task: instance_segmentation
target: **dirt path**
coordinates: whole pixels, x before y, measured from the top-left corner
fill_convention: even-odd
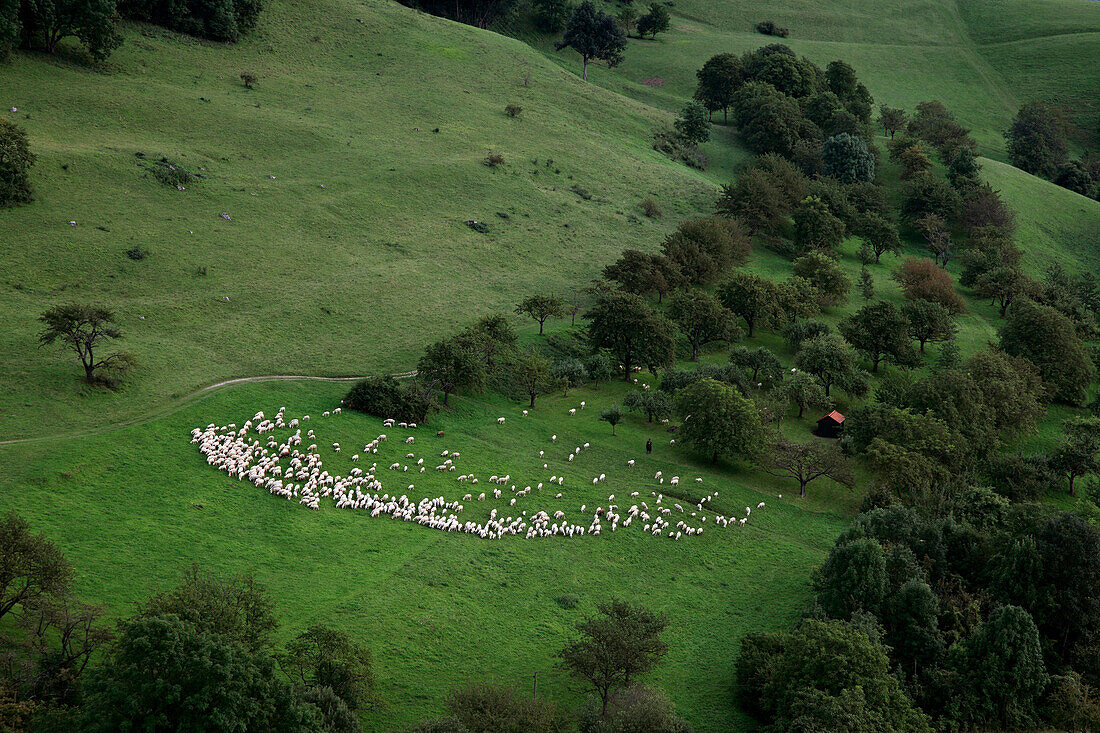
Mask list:
[[[221,389],[242,384],[276,381],[302,381],[347,382],[363,379],[363,376],[328,377],[301,375],[265,375],[225,380],[199,389],[174,401],[169,405],[142,415],[90,429],[31,437],[0,440],[0,446],[70,439],[101,434],[122,428],[144,423],[170,415],[187,407]],[[397,379],[410,378],[416,375],[416,370],[392,375]]]

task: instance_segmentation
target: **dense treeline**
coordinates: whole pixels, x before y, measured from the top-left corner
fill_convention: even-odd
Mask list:
[[[1071,126],[1057,107],[1047,103],[1036,101],[1022,105],[1005,135],[1008,155],[1013,165],[1027,172],[1050,180],[1058,185],[1085,196],[1100,200],[1100,158],[1094,150],[1088,150],[1074,161],[1070,157],[1069,135]]]
[[[264,0],[0,0],[0,61],[14,48],[19,47],[55,53],[61,40],[75,37],[94,61],[103,61],[123,42],[118,23],[122,17],[158,24],[179,32],[218,41],[235,41],[255,28]]]

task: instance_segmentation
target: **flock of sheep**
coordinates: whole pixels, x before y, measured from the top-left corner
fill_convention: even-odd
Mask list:
[[[404,488],[386,490],[383,483],[406,484],[399,476],[394,481],[385,472],[422,474],[432,467],[437,473],[457,473],[461,453],[444,450],[429,465],[413,451],[381,468],[375,460],[368,468],[353,467],[343,476],[324,470],[314,430],[306,426],[311,416],[285,420],[285,406],[270,420],[260,411],[242,425],[211,425],[191,430],[192,439],[211,466],[274,494],[316,510],[323,499],[331,499],[338,508],[368,510],[373,518],[384,515],[440,530],[473,534],[489,540],[510,536],[536,537],[596,535],[637,524],[650,536],[672,539],[702,534],[708,522],[716,528],[743,527],[753,512],[747,506],[743,517],[728,516],[703,509],[718,495],[717,489],[692,503],[668,502],[662,492],[654,490],[644,500],[636,490],[617,504],[614,492],[607,496],[606,505],[578,507],[584,521],[571,521],[564,509],[527,511],[521,507],[533,496],[545,501],[566,500],[565,476],[555,474],[541,482],[519,488],[509,474],[489,476],[486,481],[496,487],[488,491],[471,491],[455,502],[441,496],[416,499],[414,482]],[[485,522],[463,521],[464,502],[500,501],[508,500],[507,509],[493,508]],[[376,457],[390,438],[382,432],[350,457],[354,465]],[[566,462],[572,462],[592,446],[585,442],[562,455]],[[469,471],[454,477],[457,484],[478,485],[481,479]],[[416,430],[416,424],[384,420],[383,429]],[[295,431],[282,440],[263,436],[278,429]],[[592,487],[607,481],[605,472],[591,478]],[[661,470],[652,477],[659,486],[667,481]],[[322,414],[322,419],[341,415],[340,407]],[[405,447],[415,445],[416,437],[410,434],[402,440]],[[679,486],[680,476],[667,477],[669,487]],[[552,434],[548,450],[553,450],[559,438]],[[545,450],[538,450],[539,459],[548,461]],[[626,462],[627,470],[635,469],[635,459]],[[340,443],[332,443],[332,451],[341,453]],[[505,426],[506,418],[498,417],[497,426]],[[305,450],[300,447],[304,440],[310,441]],[[760,502],[755,509],[763,509],[766,503]],[[549,461],[541,465],[549,472]]]

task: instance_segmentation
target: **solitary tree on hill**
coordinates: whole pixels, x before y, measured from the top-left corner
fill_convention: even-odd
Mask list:
[[[565,312],[563,303],[557,297],[544,295],[532,295],[517,305],[515,309],[516,313],[528,315],[539,323],[539,335],[543,335],[544,329],[544,322],[550,317],[561,318]]]
[[[589,0],[585,0],[574,11],[567,24],[565,33],[562,40],[556,44],[556,49],[572,48],[581,55],[583,64],[582,79],[587,80],[587,66],[592,59],[602,60],[612,67],[621,63],[626,43],[626,35],[616,19],[597,10],[596,6]]]
[[[668,11],[664,6],[659,3],[654,2],[649,7],[649,11],[638,20],[637,27],[639,36],[643,37],[648,35],[654,40],[657,33],[663,32],[667,31],[670,25],[670,16]]]
[[[114,313],[108,309],[100,306],[76,304],[51,307],[38,319],[46,326],[40,335],[40,344],[47,345],[60,340],[76,352],[85,371],[85,380],[92,384],[102,377],[102,373],[126,368],[131,360],[128,354],[116,353],[98,359],[95,352],[109,339],[115,339],[121,337],[121,332],[114,324]]]

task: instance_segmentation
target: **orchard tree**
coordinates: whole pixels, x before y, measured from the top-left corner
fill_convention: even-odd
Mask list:
[[[784,370],[783,365],[775,354],[764,346],[754,349],[738,346],[731,349],[729,362],[739,369],[747,371],[752,383],[775,383],[782,379]]]
[[[59,549],[43,535],[32,533],[29,523],[13,511],[9,511],[0,521],[0,620],[15,609],[32,607],[47,596],[60,594],[71,582],[72,572],[64,556]]]
[[[624,291],[645,296],[655,292],[658,296],[658,303],[663,302],[663,297],[679,287],[684,279],[679,265],[664,255],[646,253],[636,250],[626,249],[615,262],[605,267],[603,277],[610,281],[617,282]]]
[[[1075,496],[1075,479],[1100,470],[1100,418],[1092,417],[1078,417],[1065,422],[1063,426],[1063,436],[1051,459],[1051,465],[1067,477],[1069,494]]]
[[[285,651],[279,658],[279,666],[296,684],[309,688],[330,688],[350,710],[371,710],[378,704],[370,651],[353,640],[346,632],[327,625],[316,624],[299,634],[287,644]]]
[[[734,316],[713,295],[698,289],[680,293],[673,297],[669,304],[668,315],[688,340],[692,349],[692,360],[697,362],[700,346],[715,341],[732,341],[740,338],[741,331],[734,322]]]
[[[977,276],[973,283],[975,292],[978,296],[990,299],[991,305],[996,304],[1000,306],[1000,314],[1002,318],[1006,316],[1009,307],[1021,297],[1025,296],[1035,289],[1036,283],[1017,265],[1003,265],[992,268]]]
[[[613,366],[610,358],[605,351],[597,351],[586,359],[584,363],[585,370],[589,378],[593,383],[594,388],[598,389],[600,383],[610,381],[613,375]]]
[[[645,415],[649,423],[667,419],[673,414],[675,406],[669,396],[664,391],[650,390],[646,391],[634,390],[626,395],[623,401],[623,406],[631,412],[640,411]]]
[[[727,216],[734,217],[743,221],[751,235],[778,230],[791,212],[793,205],[775,179],[765,171],[755,168],[751,168],[740,176],[734,183],[726,186],[718,205],[719,211]]]
[[[509,371],[510,380],[515,391],[529,398],[529,407],[534,408],[536,397],[556,390],[558,386],[558,381],[552,372],[549,360],[541,354],[533,350],[524,350],[511,363]],[[608,372],[611,370],[608,364]]]
[[[719,288],[718,298],[728,310],[744,319],[748,329],[748,337],[752,337],[758,325],[766,328],[779,326],[784,320],[779,287],[769,279],[750,273],[737,271],[731,279]]]
[[[731,268],[742,264],[747,260],[751,250],[750,239],[739,220],[720,216],[709,216],[682,222],[665,241],[662,248],[666,259],[676,267],[681,276],[680,284],[688,284],[709,285]]]
[[[598,297],[596,304],[586,317],[589,321],[589,339],[594,347],[608,350],[624,369],[624,379],[630,382],[635,364],[649,364],[663,367],[673,363],[675,351],[674,328],[668,320],[656,312],[640,297],[629,293],[611,292]]]
[[[898,254],[901,249],[901,241],[897,231],[897,227],[882,216],[874,213],[860,215],[855,224],[853,231],[868,244],[874,254],[874,263],[879,263],[882,255],[886,253]]]
[[[665,616],[616,599],[597,605],[598,615],[586,619],[576,624],[577,637],[569,642],[559,653],[563,667],[573,675],[589,683],[601,701],[601,715],[606,715],[609,702],[614,691],[627,688],[640,676],[652,670],[667,652],[667,645],[660,637],[669,623]]]
[[[882,103],[880,107],[879,123],[885,132],[892,140],[896,132],[904,130],[907,124],[907,115],[904,109],[892,108]]]
[[[748,457],[756,454],[764,442],[765,432],[758,412],[751,401],[741,395],[733,386],[711,379],[703,379],[677,392],[677,408],[683,419],[680,435],[683,442],[705,455],[715,464],[724,456],[739,456]]]
[[[926,343],[945,341],[953,339],[957,330],[950,313],[940,304],[918,299],[905,302],[902,306],[901,311],[902,316],[908,321],[908,332],[910,337],[919,343],[920,352],[924,353]]]
[[[840,484],[850,488],[854,485],[855,479],[850,464],[840,451],[836,444],[817,441],[802,443],[780,438],[769,447],[761,465],[762,470],[771,475],[783,478],[790,478],[798,482],[801,498],[805,498],[807,486],[818,478],[827,477]]]
[[[863,138],[844,132],[825,139],[822,154],[825,174],[833,177],[844,183],[866,182],[873,181],[875,176],[875,159]]]
[[[861,294],[865,301],[871,300],[875,294],[874,279],[872,275],[865,265],[861,267],[859,285]]]
[[[602,411],[599,419],[608,423],[612,428],[612,435],[615,436],[615,428],[623,419],[625,415],[623,408],[619,405],[613,405]]]
[[[928,214],[935,214],[946,220],[952,220],[959,210],[961,203],[959,193],[946,182],[927,170],[906,181],[902,188],[903,199],[901,209],[902,213],[910,221],[915,221]]]
[[[697,145],[707,142],[710,138],[711,131],[710,114],[705,105],[697,101],[689,101],[681,110],[677,118],[674,122],[674,128],[682,140],[693,145]]]
[[[720,53],[710,58],[696,73],[698,84],[694,99],[704,104],[709,111],[723,110],[723,122],[728,122],[728,111],[733,102],[733,96],[742,82],[742,64],[739,56],[732,53]]]
[[[622,55],[626,45],[626,36],[616,19],[599,11],[591,0],[584,0],[573,12],[567,24],[563,39],[555,45],[557,49],[572,48],[582,56],[582,79],[587,80],[587,68],[590,61],[596,59],[604,61],[612,68],[622,62]]]
[[[665,6],[660,3],[655,2],[650,4],[648,11],[639,18],[637,25],[638,35],[643,38],[648,34],[652,40],[659,33],[667,31],[670,26],[670,15]]]
[[[789,157],[805,129],[806,121],[797,100],[777,89],[770,82],[752,81],[742,85],[734,95],[732,107],[734,120],[740,136],[750,150],[759,153],[775,152]]]
[[[807,196],[792,212],[795,226],[794,241],[799,251],[804,253],[813,250],[829,253],[835,252],[843,240],[846,233],[846,228],[843,222],[833,214],[826,203],[816,196]]]
[[[898,281],[906,298],[913,300],[921,299],[941,304],[954,315],[966,312],[965,303],[955,291],[955,285],[951,275],[929,259],[910,257],[903,260],[893,278]]]
[[[949,227],[942,217],[933,213],[928,213],[916,220],[913,225],[926,241],[929,250],[933,256],[935,262],[946,269],[952,254],[952,242]]]
[[[441,391],[443,395],[443,404],[448,407],[450,394],[458,390],[479,387],[485,382],[485,370],[472,351],[459,339],[453,338],[433,343],[427,348],[417,364],[417,376],[426,384]]]
[[[39,337],[40,345],[48,345],[59,341],[75,351],[84,369],[86,382],[93,383],[104,381],[113,373],[124,371],[132,362],[132,357],[124,353],[115,353],[99,359],[96,354],[108,339],[118,339],[122,334],[114,324],[114,313],[108,309],[100,306],[73,303],[49,308],[38,320],[45,325]]]
[[[857,368],[854,354],[850,346],[836,335],[828,334],[819,336],[803,341],[794,359],[796,367],[817,377],[824,386],[826,396],[831,396],[831,387],[837,385],[853,396],[862,396],[868,389],[865,374]]]
[[[841,321],[838,325],[838,329],[845,339],[858,351],[864,354],[872,363],[872,373],[876,373],[881,362],[888,361],[903,366],[913,366],[918,359],[909,342],[909,322],[893,302],[881,301],[864,306],[860,310]]]
[[[799,411],[797,417],[802,420],[806,407],[815,407],[821,410],[829,410],[832,406],[832,400],[826,393],[821,381],[808,372],[798,370],[786,377],[778,388],[779,396],[784,404],[784,412],[789,405],[797,406]]]
[[[515,313],[526,314],[538,322],[540,327],[539,335],[543,335],[544,323],[548,318],[559,318],[564,316],[565,312],[563,303],[557,297],[544,295],[531,295],[516,306]]]
[[[834,307],[847,303],[850,281],[834,259],[819,251],[812,251],[794,260],[793,266],[794,275],[809,280],[819,295],[819,304],[823,307]]]

